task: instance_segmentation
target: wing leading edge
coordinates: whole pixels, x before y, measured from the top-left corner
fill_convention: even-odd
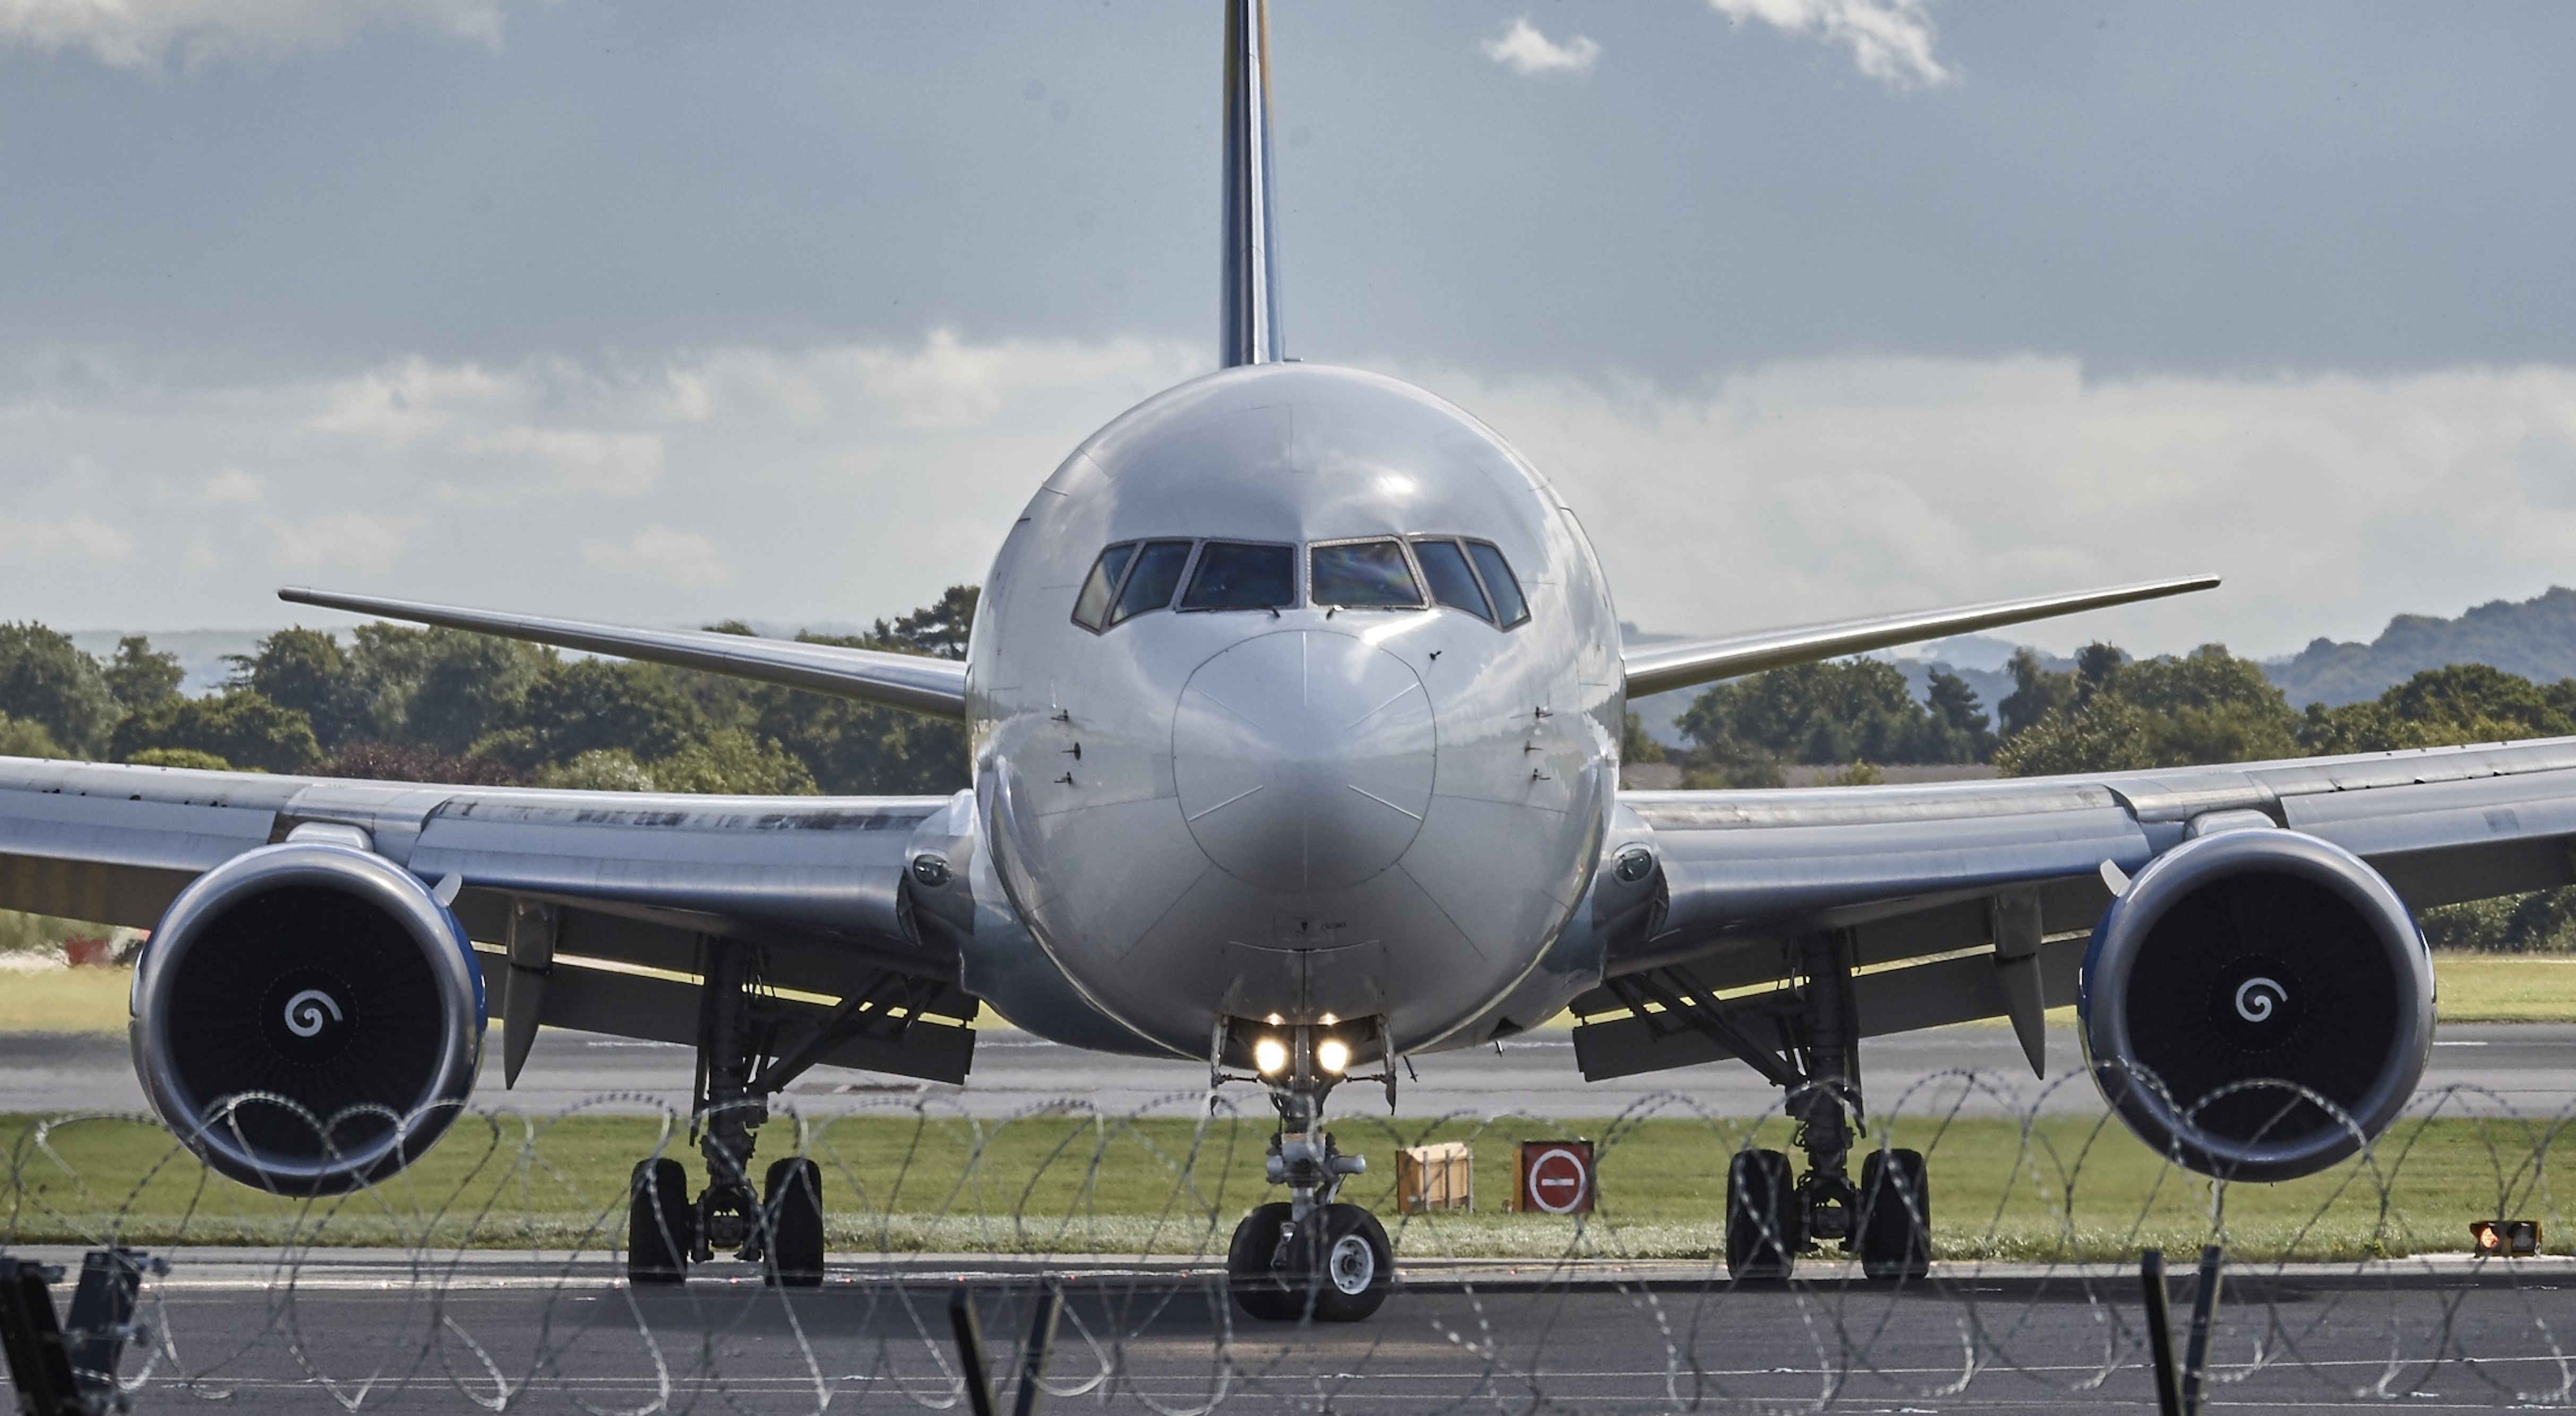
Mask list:
[[[1633,698],[1799,664],[1980,630],[2215,588],[2221,582],[2213,576],[2190,576],[2094,590],[1823,624],[1641,648],[1625,655],[1625,693]]]
[[[475,632],[773,683],[952,718],[964,717],[965,666],[960,662],[903,654],[705,631],[662,630],[539,617],[291,587],[278,592],[281,600]]]

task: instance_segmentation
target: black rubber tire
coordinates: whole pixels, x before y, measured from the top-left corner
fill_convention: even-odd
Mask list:
[[[1800,1220],[1788,1158],[1778,1151],[1752,1150],[1737,1152],[1729,1162],[1725,1231],[1726,1263],[1730,1277],[1739,1280],[1785,1279],[1791,1275],[1796,1252],[1804,1245],[1804,1227]]]
[[[807,1158],[786,1158],[772,1163],[765,1174],[763,1211],[765,1219],[765,1282],[772,1287],[820,1287],[824,1276],[825,1237],[818,1164]]]
[[[1259,1205],[1240,1222],[1230,1241],[1227,1263],[1229,1287],[1237,1307],[1250,1319],[1268,1322],[1296,1321],[1302,1314],[1303,1305],[1298,1288],[1296,1267],[1274,1267],[1282,1229],[1291,1217],[1291,1206],[1281,1201]]]
[[[1871,1152],[1864,1158],[1856,1229],[1863,1272],[1870,1279],[1890,1280],[1921,1279],[1929,1273],[1929,1201],[1925,1162],[1921,1153],[1900,1148]]]
[[[627,1270],[630,1285],[670,1285],[685,1281],[690,1252],[695,1240],[695,1209],[688,1191],[686,1172],[678,1160],[664,1157],[638,1163],[631,1175]]]
[[[1383,1305],[1390,1287],[1394,1268],[1391,1245],[1381,1223],[1368,1210],[1355,1205],[1337,1203],[1327,1207],[1322,1242],[1310,1256],[1313,1266],[1308,1276],[1314,1317],[1323,1322],[1357,1322],[1369,1318]]]

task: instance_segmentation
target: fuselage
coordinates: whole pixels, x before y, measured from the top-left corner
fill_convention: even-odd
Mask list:
[[[1276,362],[1231,368],[1156,395],[1091,437],[1050,476],[1010,532],[984,587],[966,685],[980,835],[1011,905],[1055,967],[1089,1004],[1160,1049],[1203,1058],[1219,1018],[1382,1019],[1397,1050],[1438,1047],[1522,992],[1587,895],[1614,801],[1622,696],[1616,617],[1592,548],[1546,479],[1490,430],[1445,402],[1389,378],[1322,366]]]

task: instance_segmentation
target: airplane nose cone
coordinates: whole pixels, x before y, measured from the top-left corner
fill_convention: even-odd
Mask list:
[[[1183,691],[1174,728],[1174,761],[1178,798],[1190,830],[1209,860],[1240,880],[1281,892],[1337,890],[1379,874],[1403,855],[1421,826],[1433,786],[1434,718],[1424,685],[1405,662],[1348,634],[1298,629],[1262,636],[1228,648],[1199,666]]]

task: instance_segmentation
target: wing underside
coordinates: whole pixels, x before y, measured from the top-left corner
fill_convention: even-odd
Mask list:
[[[1588,1077],[1609,1077],[1734,1057],[1768,1071],[1779,1012],[1791,1004],[1802,950],[1830,938],[1853,968],[1858,1032],[1874,1035],[1989,1017],[2010,1017],[2036,1063],[2042,1009],[2074,1003],[2090,932],[2122,880],[2183,841],[2214,830],[2269,826],[2314,835],[2362,857],[2415,909],[2576,882],[2576,738],[2487,746],[2118,774],[1892,787],[1623,793],[1613,839],[1651,842],[1660,871],[1657,898],[1612,945],[1604,984],[1576,1001],[1578,1056]]]
[[[457,880],[453,911],[479,949],[512,1074],[537,1023],[689,1044],[698,1042],[707,945],[722,939],[752,946],[774,1001],[775,1055],[954,1081],[965,1075],[977,1002],[959,987],[955,940],[907,897],[907,861],[921,849],[953,850],[968,828],[963,807],[948,798],[756,798],[469,788],[0,758],[0,907],[148,929],[191,879],[237,856],[312,828],[363,832],[366,846],[426,881]]]

